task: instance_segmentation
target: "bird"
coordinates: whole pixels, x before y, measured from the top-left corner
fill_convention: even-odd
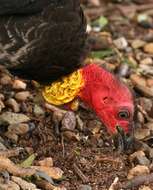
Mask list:
[[[27,80],[34,80],[41,84],[42,88],[42,95],[45,101],[56,106],[71,104],[77,99],[81,99],[86,104],[94,110],[97,115],[104,124],[111,135],[121,134],[120,135],[125,148],[130,141],[130,135],[133,130],[134,103],[134,99],[132,94],[128,87],[111,73],[103,68],[93,63],[83,66],[82,67],[86,46],[87,36],[86,29],[87,23],[82,9],[79,0],[0,0],[0,64],[7,68],[11,74]]]

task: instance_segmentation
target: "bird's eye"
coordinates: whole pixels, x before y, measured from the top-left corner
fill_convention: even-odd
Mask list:
[[[121,119],[129,119],[130,118],[130,114],[128,110],[123,110],[118,113],[118,117]]]

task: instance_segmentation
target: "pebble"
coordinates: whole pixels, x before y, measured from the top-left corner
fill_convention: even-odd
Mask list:
[[[148,53],[153,54],[153,43],[149,43],[145,45],[144,48],[144,52]]]
[[[12,175],[11,180],[16,183],[21,187],[22,187],[22,190],[28,190],[26,189],[32,190],[36,189],[36,185],[32,183],[28,182],[21,178],[19,177],[13,176]]]
[[[48,158],[44,158],[43,160],[38,161],[38,163],[40,166],[53,167],[53,161],[52,157],[46,157]]]
[[[7,138],[11,140],[15,143],[19,142],[18,141],[18,135],[14,134],[11,133],[13,132],[6,132],[5,135]]]
[[[0,84],[3,85],[8,85],[12,83],[12,80],[10,76],[6,75],[4,75],[0,80]]]
[[[137,162],[137,164],[142,165],[149,166],[150,164],[150,162],[147,157],[146,157],[144,152],[142,151],[138,151],[136,152],[131,155],[130,156],[130,160],[133,161]]]
[[[22,123],[27,122],[31,119],[29,117],[24,114],[20,113],[6,112],[5,112],[1,114],[0,117],[0,124],[9,124],[7,125]]]
[[[153,76],[153,66],[152,65],[140,64],[138,70],[139,71],[142,73],[146,74],[144,75],[148,74],[152,76]]]
[[[141,156],[143,157],[138,157],[137,160],[138,160],[138,164],[146,166],[149,166],[150,164],[150,160],[145,156]]]
[[[34,106],[34,111],[33,111],[35,115],[36,116],[40,116],[45,114],[44,110],[38,105],[36,103]]]
[[[143,94],[143,96],[150,98],[153,98],[153,88],[150,88],[146,86],[146,80],[140,76],[139,76],[135,74],[132,74],[130,78],[133,84],[137,90]]]
[[[1,142],[0,143],[0,150],[2,151],[3,150],[7,150],[6,146]]]
[[[120,77],[127,77],[129,74],[130,68],[128,64],[121,64],[118,69],[118,72],[117,72]]]
[[[138,189],[140,190],[153,190],[149,187],[147,186],[143,186]]]
[[[12,110],[16,113],[20,111],[20,107],[16,100],[12,98],[11,98],[6,101],[6,105],[8,105],[11,109],[12,107]]]
[[[147,79],[147,86],[151,88],[152,86],[153,88],[153,78],[149,78],[151,79]]]
[[[25,90],[27,86],[27,84],[20,80],[14,80],[12,87],[13,89],[20,90]]]
[[[143,106],[143,109],[148,113],[149,111],[150,113],[153,106],[153,103],[151,99],[143,97],[140,98],[140,104],[142,108]]]
[[[15,99],[19,101],[23,101],[27,100],[30,96],[30,92],[28,91],[24,91],[16,93],[15,98]]]
[[[13,134],[21,135],[26,134],[29,130],[29,125],[26,123],[21,123],[17,124],[13,124],[8,126],[8,131]]]
[[[130,77],[130,78],[134,85],[136,84],[137,85],[138,84],[144,86],[146,86],[146,80],[142,77],[136,74],[132,74]]]
[[[145,128],[146,129],[141,128],[137,128],[139,129],[136,129],[134,135],[136,139],[140,140],[144,139],[144,138],[149,136],[150,134],[150,130]]]
[[[120,37],[122,38],[119,38],[113,41],[116,47],[120,50],[124,50],[128,47],[128,43],[126,39],[124,37]]]
[[[20,190],[19,184],[18,186],[15,182],[14,182],[10,180],[9,179],[8,183],[6,183],[0,182],[0,189],[3,190]]]
[[[70,111],[66,112],[66,113],[63,118],[62,121],[62,125],[61,130],[67,130],[74,131],[74,130],[76,126],[76,120],[75,113],[71,111]]]
[[[89,185],[80,185],[79,190],[92,190],[92,187]]]
[[[153,131],[153,122],[149,122],[145,124],[145,127],[152,131]]]
[[[142,40],[136,39],[137,40],[133,40],[131,46],[133,46],[131,47],[135,49],[142,48],[146,43],[146,42]]]
[[[153,63],[153,62],[152,58],[148,57],[140,61],[140,64],[148,65],[152,65]]]
[[[127,177],[129,180],[137,176],[148,174],[150,173],[149,168],[146,166],[138,165],[136,166],[130,170]]]

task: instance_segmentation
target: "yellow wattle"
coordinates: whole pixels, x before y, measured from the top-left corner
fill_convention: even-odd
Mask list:
[[[42,94],[45,100],[49,103],[55,105],[61,105],[66,104],[72,101],[76,98],[79,93],[81,89],[84,85],[84,82],[82,74],[82,70],[81,69],[74,72],[67,76],[61,78],[61,80],[56,81],[51,84],[52,85],[45,86],[43,91]]]

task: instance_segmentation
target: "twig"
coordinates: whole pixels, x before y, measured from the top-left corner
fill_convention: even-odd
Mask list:
[[[76,164],[73,164],[73,167],[76,174],[80,177],[83,182],[83,183],[87,183],[89,180],[88,179],[78,167]]]
[[[116,159],[109,157],[102,157],[96,156],[96,158],[95,158],[97,162],[111,162],[116,164],[120,164],[122,162],[118,159]]]
[[[65,188],[63,188],[57,187],[44,180],[37,180],[36,182],[37,186],[46,190],[65,190]]]
[[[62,150],[63,158],[65,155],[65,149],[64,140],[64,136],[62,134],[61,137]]]
[[[119,179],[120,178],[116,177],[110,187],[109,190],[115,190],[115,186],[116,186],[119,180]]]
[[[0,153],[0,157],[6,157],[7,158],[17,156],[25,149],[22,148],[14,148],[16,149],[6,150],[1,150]]]
[[[66,112],[66,111],[57,107],[47,103],[46,102],[44,106],[46,106],[44,107],[54,112],[59,112],[64,115]]]

